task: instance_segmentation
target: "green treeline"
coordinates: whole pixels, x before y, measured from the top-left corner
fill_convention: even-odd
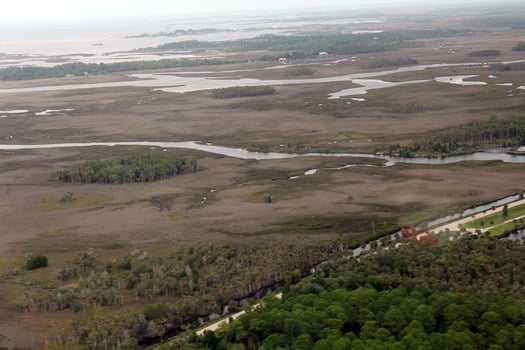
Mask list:
[[[515,51],[525,51],[525,42],[520,42],[518,43],[514,46],[513,46],[512,50]]]
[[[115,349],[122,343],[136,343],[150,337],[161,337],[169,330],[177,329],[201,316],[213,313],[221,314],[223,305],[227,303],[231,312],[235,311],[239,306],[238,300],[263,288],[281,281],[298,280],[312,265],[341,254],[351,242],[335,242],[275,244],[270,247],[236,247],[227,245],[219,246],[212,244],[189,248],[167,245],[161,254],[134,249],[127,253],[115,253],[110,256],[100,256],[92,251],[81,252],[73,259],[66,261],[56,273],[49,274],[48,280],[38,281],[32,280],[31,284],[24,288],[23,301],[19,306],[22,311],[33,313],[38,312],[71,311],[80,312],[72,323],[60,325],[49,337],[53,343],[66,345],[81,344],[90,349]],[[25,271],[21,271],[17,278],[26,279]]]
[[[525,70],[525,62],[513,62],[515,63],[503,64],[502,63],[491,65],[491,69],[492,68],[497,71],[520,71]]]
[[[179,174],[195,172],[197,168],[196,160],[185,158],[179,155],[168,152],[152,151],[148,153],[135,152],[125,156],[114,157],[110,159],[89,161],[57,172],[56,177],[61,181],[69,183],[87,183],[110,184],[118,184],[138,182],[150,182],[165,179]]]
[[[106,63],[90,63],[88,64],[79,62],[62,64],[51,67],[36,67],[32,66],[20,67],[10,67],[0,69],[0,81],[15,80],[24,80],[58,77],[107,74],[110,73],[156,69],[187,67],[215,65],[227,64],[245,62],[240,60],[214,59],[163,59],[154,61],[137,61]]]
[[[403,350],[416,349],[492,349],[519,350],[525,343],[525,266],[522,258],[525,253],[525,247],[517,243],[470,237],[440,246],[402,246],[396,249],[384,250],[360,258],[325,266],[323,271],[304,279],[285,290],[283,300],[269,297],[263,301],[264,306],[243,315],[236,321],[202,337],[180,337],[170,343],[170,349],[327,349],[387,349]]]
[[[232,87],[215,89],[212,92],[214,97],[224,99],[230,98],[245,97],[256,96],[271,95],[276,93],[275,87],[267,86],[236,86]]]
[[[407,47],[416,47],[420,45],[413,40],[432,37],[458,35],[466,32],[457,30],[422,30],[418,31],[397,31],[369,34],[354,35],[350,34],[325,34],[303,35],[266,35],[255,38],[223,42],[211,42],[187,41],[177,42],[160,45],[153,49],[146,49],[156,51],[198,49],[221,49],[236,52],[263,50],[272,51],[286,51],[293,52],[293,58],[302,58],[315,57],[321,52],[325,52],[342,55],[363,53],[382,52]],[[277,60],[281,57],[289,58],[285,56],[268,54],[259,58],[263,60]]]
[[[501,55],[501,52],[498,50],[477,50],[479,51],[474,51],[470,52],[470,56],[473,57],[488,57],[497,56]]]
[[[481,121],[474,121],[464,125],[447,129],[429,134],[418,139],[414,144],[405,146],[395,145],[387,145],[376,149],[376,152],[383,152],[392,155],[398,155],[406,157],[417,156],[447,155],[473,152],[483,147],[507,147],[525,145],[525,115],[520,116],[500,117],[494,116],[487,120]]]

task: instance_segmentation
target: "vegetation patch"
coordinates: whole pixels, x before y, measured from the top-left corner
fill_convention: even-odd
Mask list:
[[[97,75],[106,74],[119,72],[158,69],[219,65],[246,62],[245,60],[207,59],[163,59],[154,61],[133,61],[113,63],[81,63],[83,62],[68,63],[47,67],[26,66],[22,67],[9,67],[0,69],[0,81],[40,79],[47,78],[72,76]]]
[[[200,316],[221,312],[222,305],[228,304],[232,310],[239,306],[239,300],[256,292],[261,289],[290,279],[292,272],[296,280],[315,264],[334,256],[333,243],[306,244],[299,242],[292,245],[274,245],[267,247],[249,247],[241,248],[228,245],[216,246],[212,244],[187,248],[170,246],[163,252],[151,252],[137,248],[125,253],[84,250],[66,259],[54,258],[56,271],[43,275],[26,285],[20,285],[20,310],[31,313],[69,311],[77,312],[70,323],[63,323],[48,335],[50,344],[81,345],[91,349],[116,348],[125,344],[140,344],[154,337],[162,337],[168,332],[173,332]],[[17,279],[26,282],[31,275],[26,270],[17,271]],[[348,242],[340,240],[337,244],[338,249],[348,249]],[[9,276],[1,281],[12,286],[17,283]]]
[[[399,225],[392,223],[396,220],[389,218],[380,218],[363,215],[351,214],[343,216],[308,216],[291,218],[280,225],[284,233],[304,234],[313,233],[334,233],[338,234],[351,233],[367,233],[371,232],[374,235],[382,236],[389,233],[395,232],[399,229]]]
[[[371,138],[367,136],[360,134],[341,134],[336,136],[333,140],[328,142],[349,142],[353,141],[366,142]]]
[[[112,197],[108,196],[89,193],[73,193],[69,192],[64,195],[46,197],[37,200],[36,205],[39,210],[46,211],[52,211],[65,209],[89,207],[102,204],[111,201]],[[70,200],[64,201],[64,197],[65,195],[67,198],[74,198]],[[69,193],[71,193],[71,197],[70,197]]]
[[[410,57],[400,57],[396,58],[383,58],[371,60],[367,60],[366,62],[362,62],[360,65],[361,68],[370,69],[384,68],[391,67],[401,66],[416,65],[418,62],[418,60]]]
[[[496,226],[495,227],[491,227],[489,231],[487,231],[487,234],[494,237],[498,237],[498,238],[507,236],[512,233],[524,228],[525,228],[524,219],[522,218],[520,219],[515,219]]]
[[[168,152],[152,151],[148,153],[135,152],[128,155],[116,157],[110,159],[89,161],[71,168],[58,171],[55,176],[61,181],[68,183],[78,183],[119,184],[139,182],[149,182],[166,179],[180,174],[196,172],[197,166],[196,160],[183,157],[179,155]]]
[[[426,247],[410,245],[395,249],[385,250],[356,259],[326,265],[320,272],[286,288],[282,299],[269,297],[262,301],[264,305],[242,315],[239,319],[201,338],[190,334],[176,338],[171,342],[172,348],[187,349],[332,349],[519,349],[525,334],[523,322],[525,304],[522,278],[524,246],[510,242],[484,239],[465,239],[454,244]]]
[[[497,71],[521,71],[525,70],[525,62],[512,62],[514,63],[502,64],[504,63],[495,64],[491,65],[491,68]]]
[[[514,46],[513,46],[512,50],[515,51],[525,51],[525,42],[520,42],[518,43]]]
[[[473,51],[468,54],[472,57],[489,57],[500,56],[501,54],[502,53],[498,50],[479,50],[477,51]]]
[[[318,57],[320,52],[326,52],[330,54],[345,55],[363,53],[384,52],[401,48],[418,47],[422,45],[414,40],[418,39],[453,36],[465,34],[467,30],[443,29],[426,29],[422,30],[408,30],[392,31],[357,35],[336,33],[330,34],[294,35],[263,35],[255,38],[221,42],[185,41],[163,44],[147,51],[155,51],[201,49],[222,49],[235,52],[256,51],[262,50],[284,52],[284,53],[268,54],[260,57],[259,60],[270,61],[276,61],[280,58],[294,59]]]
[[[67,228],[62,228],[51,231],[45,231],[39,234],[39,236],[44,238],[55,237],[61,237],[68,236],[74,233],[79,227],[65,227]]]
[[[314,70],[310,68],[306,67],[292,67],[294,68],[289,68],[285,70],[284,70],[283,74],[288,77],[305,76],[314,74]]]
[[[490,215],[471,221],[463,226],[467,228],[480,229],[489,229],[491,235],[500,236],[523,227],[524,227],[524,222],[522,217],[525,216],[525,204],[509,208],[507,205],[503,206],[501,210]]]
[[[42,267],[46,267],[48,264],[48,259],[45,255],[39,254],[34,253],[27,256],[25,262],[25,268],[28,270],[33,270]]]
[[[446,205],[439,206],[439,205],[426,206],[422,203],[413,203],[402,218],[403,220],[402,222],[410,226],[416,226],[427,222],[437,218],[444,217],[444,216],[464,211],[464,207],[460,204]]]
[[[392,113],[401,114],[411,114],[420,113],[424,111],[424,110],[421,105],[415,102],[411,102],[413,103],[398,103],[390,105],[388,109],[388,112]]]
[[[272,95],[276,93],[275,87],[267,86],[237,86],[225,88],[215,89],[212,92],[214,97],[222,99],[245,97],[261,96],[268,95]]]
[[[525,115],[519,115],[521,116],[499,117],[494,116],[487,120],[483,121],[474,121],[464,125],[432,133],[419,138],[414,144],[406,146],[396,145],[388,145],[376,148],[376,153],[382,153],[393,155],[406,157],[419,156],[435,156],[468,153],[474,152],[480,148],[485,147],[508,147],[525,145]]]

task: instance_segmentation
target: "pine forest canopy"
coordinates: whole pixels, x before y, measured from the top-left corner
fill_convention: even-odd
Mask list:
[[[197,168],[196,160],[183,157],[179,155],[169,152],[151,151],[147,153],[135,152],[125,156],[114,157],[110,159],[89,161],[57,172],[56,176],[60,181],[72,183],[84,183],[117,184],[140,182],[150,182],[165,179],[180,174],[195,172]]]

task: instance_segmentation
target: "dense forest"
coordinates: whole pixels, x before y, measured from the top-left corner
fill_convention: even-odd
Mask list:
[[[322,34],[300,35],[266,35],[255,38],[223,42],[213,42],[187,41],[177,42],[160,45],[155,48],[144,50],[151,51],[182,50],[195,49],[224,49],[228,51],[239,52],[259,50],[295,52],[295,57],[305,58],[318,56],[319,52],[326,52],[330,54],[339,54],[343,55],[363,53],[383,52],[405,47],[417,47],[421,45],[414,40],[418,39],[456,35],[465,33],[465,31],[453,30],[420,30],[418,31],[396,31],[368,34]],[[272,58],[276,60],[280,57],[286,57],[277,55],[262,56],[267,60]]]
[[[264,305],[242,316],[236,321],[202,337],[191,336],[179,337],[170,343],[169,349],[400,349],[507,349],[523,349],[525,342],[525,267],[522,259],[525,249],[521,244],[472,236],[453,243],[433,246],[405,245],[395,249],[384,250],[357,259],[326,265],[322,271],[286,288],[283,299],[268,297],[263,301]]]
[[[242,97],[260,96],[267,95],[271,95],[276,93],[275,87],[267,86],[236,86],[232,87],[215,89],[212,92],[214,97],[224,99]]]
[[[464,125],[450,128],[440,131],[431,133],[419,138],[414,144],[405,146],[397,145],[388,145],[376,148],[376,152],[382,152],[391,155],[397,155],[406,157],[419,156],[434,156],[470,153],[484,147],[508,147],[525,145],[525,114],[520,116],[500,117],[494,116],[487,120],[481,121],[474,121]]]
[[[128,155],[111,158],[112,159],[88,161],[82,164],[76,165],[68,169],[64,169],[56,172],[55,176],[61,181],[69,183],[87,183],[110,184],[118,184],[138,182],[150,182],[165,179],[180,174],[195,172],[197,168],[196,160],[185,158],[179,155],[168,152],[152,151],[148,153],[135,152]]]

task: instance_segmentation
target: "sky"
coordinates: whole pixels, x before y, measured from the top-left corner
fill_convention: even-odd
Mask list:
[[[335,7],[343,6],[347,7],[358,6],[390,5],[401,2],[426,3],[437,3],[450,0],[308,0],[266,0],[262,1],[246,0],[76,0],[2,0],[0,7],[0,23],[34,23],[70,20],[105,19],[120,17],[132,17],[158,15],[171,16],[182,15],[192,13],[205,13],[235,11],[251,11],[265,9]]]
[[[325,1],[313,0],[267,0],[263,1],[241,0],[120,0],[4,0],[0,6],[0,22],[30,22],[80,18],[85,19],[90,18],[133,17],[143,15],[172,15],[192,13],[217,12],[236,10],[246,10],[266,8],[281,8],[285,6],[293,7],[304,6],[319,6],[328,3],[335,5],[341,5],[349,2],[349,0],[329,0]]]

